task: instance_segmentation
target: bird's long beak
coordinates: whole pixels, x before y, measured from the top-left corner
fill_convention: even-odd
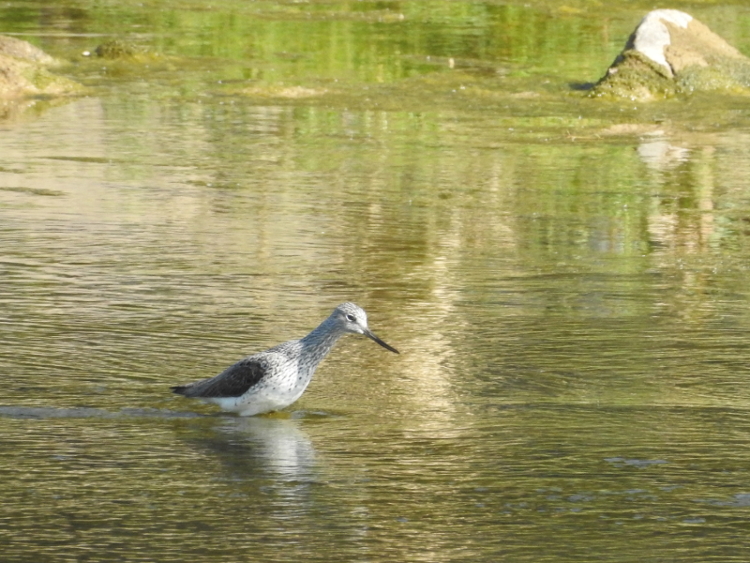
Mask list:
[[[363,334],[377,343],[388,350],[397,354],[399,354],[399,351],[389,345],[379,338],[373,333],[368,329],[364,329]]]

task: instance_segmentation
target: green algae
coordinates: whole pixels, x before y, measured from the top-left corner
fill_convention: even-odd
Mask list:
[[[667,98],[673,96],[678,90],[677,85],[665,67],[656,63],[638,51],[631,49],[625,51],[618,57],[602,79],[594,87],[590,93],[590,97],[602,97],[647,100],[657,98]]]

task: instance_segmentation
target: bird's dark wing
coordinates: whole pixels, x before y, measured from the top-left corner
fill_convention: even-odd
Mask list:
[[[180,386],[172,387],[173,392],[187,397],[198,398],[208,398],[239,397],[261,380],[266,372],[267,368],[266,362],[252,357],[248,357],[234,364],[215,377]]]

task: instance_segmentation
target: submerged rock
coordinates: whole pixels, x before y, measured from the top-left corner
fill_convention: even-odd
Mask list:
[[[668,97],[681,92],[704,91],[721,91],[741,93],[750,93],[750,60],[703,24],[688,14],[677,10],[664,9],[653,11],[646,15],[629,38],[624,48],[599,82],[592,88],[592,95],[644,100]]]
[[[98,57],[111,60],[133,60],[150,55],[147,50],[130,42],[118,39],[114,39],[101,44],[94,50],[94,54]]]
[[[82,89],[80,85],[66,78],[54,74],[47,69],[60,63],[40,49],[25,41],[5,36],[0,36],[0,99],[11,99],[32,96],[57,96],[79,92]]]

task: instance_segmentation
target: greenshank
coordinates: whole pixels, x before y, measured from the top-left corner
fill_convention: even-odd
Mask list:
[[[223,410],[237,413],[241,416],[250,416],[283,409],[298,400],[310,382],[317,367],[338,340],[347,333],[363,334],[391,352],[400,352],[377,337],[368,327],[366,311],[349,301],[338,306],[330,316],[304,338],[283,343],[262,352],[251,355],[237,362],[214,377],[183,385],[172,387],[173,392],[191,398],[196,398],[219,405]]]

